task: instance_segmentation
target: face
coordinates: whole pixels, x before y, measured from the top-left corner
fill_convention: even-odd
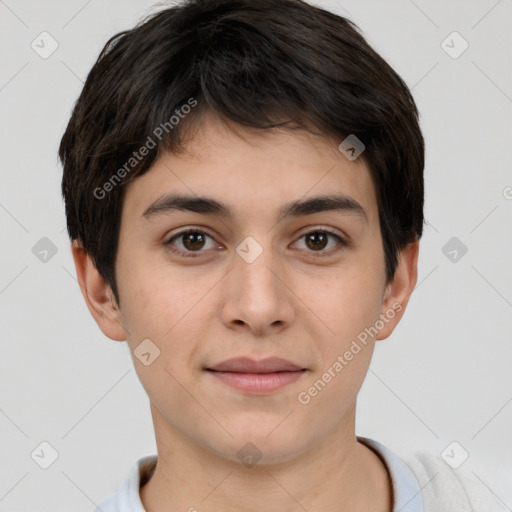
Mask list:
[[[211,114],[207,116],[181,156],[166,154],[127,188],[123,207],[116,270],[121,308],[102,315],[89,295],[88,304],[104,333],[113,339],[127,340],[139,378],[150,399],[156,433],[161,443],[177,437],[232,461],[251,454],[247,442],[255,445],[262,462],[282,461],[307,451],[332,436],[353,436],[355,400],[370,363],[375,340],[387,337],[400,319],[415,281],[416,252],[404,253],[394,281],[386,285],[383,246],[380,232],[376,193],[368,170],[362,158],[350,162],[338,149],[339,141],[296,132],[264,132],[238,127],[238,134]],[[90,265],[81,280],[90,290],[99,283]],[[221,366],[232,358],[249,358],[254,364],[250,366]],[[289,363],[262,361],[277,357]],[[332,202],[314,200],[328,195]]]

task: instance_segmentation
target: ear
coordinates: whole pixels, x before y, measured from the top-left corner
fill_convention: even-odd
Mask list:
[[[376,340],[385,339],[391,334],[402,317],[405,311],[408,302],[417,282],[417,265],[419,249],[419,239],[403,247],[399,255],[398,264],[392,281],[386,285],[381,312],[381,317],[385,326],[379,330]]]
[[[71,250],[75,265],[79,285],[89,310],[103,333],[111,339],[118,341],[122,341],[126,340],[126,334],[121,322],[120,312],[110,287],[98,271],[90,255],[86,253],[80,240],[74,240],[71,245]]]

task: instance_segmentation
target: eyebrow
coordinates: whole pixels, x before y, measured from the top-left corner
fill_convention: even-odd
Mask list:
[[[227,219],[234,219],[234,214],[228,206],[212,198],[201,196],[196,196],[169,194],[156,199],[143,213],[142,217],[148,220],[158,215],[178,211],[188,211],[203,214],[220,216]],[[347,195],[322,195],[303,200],[292,201],[283,205],[279,210],[278,221],[285,219],[283,218],[304,216],[327,211],[335,211],[357,215],[368,223],[368,217],[363,207],[355,200]]]

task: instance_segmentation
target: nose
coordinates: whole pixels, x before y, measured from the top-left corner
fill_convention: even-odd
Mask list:
[[[224,279],[224,285],[223,302],[221,310],[222,321],[228,328],[243,331],[249,331],[256,336],[263,336],[279,332],[291,325],[296,311],[293,301],[294,295],[291,290],[291,284],[288,277],[283,270],[284,266],[272,253],[271,249],[266,249],[253,260],[244,256],[242,252],[234,255],[232,267]]]

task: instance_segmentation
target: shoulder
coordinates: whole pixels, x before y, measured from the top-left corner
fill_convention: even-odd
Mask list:
[[[400,457],[379,442],[368,438],[358,436],[358,440],[372,448],[382,457],[387,466],[391,476],[395,493],[395,510],[410,510],[428,512],[512,512],[512,511],[493,488],[498,484],[494,482],[487,482],[471,470],[469,462],[456,469],[452,469],[439,455],[424,451],[418,451],[408,456]]]
[[[154,454],[140,458],[132,467],[128,475],[119,487],[117,491],[109,496],[94,508],[93,512],[146,512],[141,502],[139,492],[141,484],[143,485],[150,477],[156,466],[157,458]]]
[[[499,498],[489,486],[467,469],[462,468],[452,469],[441,457],[428,452],[420,451],[404,460],[414,473],[419,483],[426,512],[433,510],[439,510],[440,505],[445,510],[461,512],[506,512],[510,510]]]

